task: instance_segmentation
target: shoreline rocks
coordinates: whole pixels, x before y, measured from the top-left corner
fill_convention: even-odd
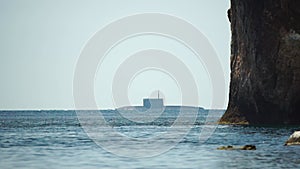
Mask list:
[[[295,145],[300,145],[300,131],[295,131],[289,138],[285,143],[284,145],[286,146]]]
[[[216,149],[219,150],[256,150],[256,146],[252,145],[247,145],[240,147],[235,147],[230,145],[228,146],[222,146]]]

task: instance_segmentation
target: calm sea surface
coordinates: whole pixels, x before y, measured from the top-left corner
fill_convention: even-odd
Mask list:
[[[203,127],[209,127],[203,123],[208,112],[200,110],[195,124],[187,135],[174,147],[168,151],[157,156],[145,158],[136,158],[122,157],[106,151],[90,139],[84,131],[79,123],[75,111],[2,111],[0,114],[0,168],[71,168],[167,168],[278,168],[300,168],[300,146],[295,146],[287,147],[283,145],[289,136],[295,130],[299,130],[300,126],[290,127],[258,126],[228,126],[226,125],[218,126],[209,139],[204,143],[199,142],[199,136]],[[169,112],[152,122],[146,123],[134,123],[129,120],[123,118],[114,111],[103,111],[106,120],[114,130],[130,137],[150,137],[156,133],[163,133],[165,129],[171,126],[178,115],[175,113]],[[226,145],[245,145],[250,144],[256,145],[257,150],[253,151],[224,151],[216,150],[218,147]],[[103,139],[112,146],[118,146],[120,140],[108,137]],[[136,148],[143,150],[143,144],[137,144]],[[219,116],[224,112],[222,110],[215,113]],[[178,133],[174,132],[170,135],[176,137]]]

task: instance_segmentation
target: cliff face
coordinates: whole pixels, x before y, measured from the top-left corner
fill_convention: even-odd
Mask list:
[[[228,108],[223,117],[221,118],[220,123],[238,123],[261,124],[300,124],[300,0],[231,0],[231,8],[228,12],[229,19],[231,22],[232,38],[231,49],[231,77],[229,103]]]

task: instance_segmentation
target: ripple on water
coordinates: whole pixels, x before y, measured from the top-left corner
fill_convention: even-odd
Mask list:
[[[204,126],[204,117],[199,117],[197,123],[184,138],[173,148],[167,152],[155,157],[142,159],[135,159],[117,156],[104,150],[89,139],[80,126],[74,111],[50,112],[44,111],[39,113],[33,112],[0,112],[0,164],[1,168],[300,168],[300,146],[282,146],[286,140],[293,131],[299,129],[299,127],[232,126],[226,125],[218,126],[210,138],[203,144],[199,142],[199,137],[201,130]],[[148,138],[158,134],[163,134],[170,124],[170,121],[164,122],[164,118],[159,119],[160,121],[146,125],[138,124],[132,124],[127,121],[110,116],[116,125],[115,130],[130,137],[141,137]],[[225,145],[244,145],[247,144],[255,144],[258,150],[252,151],[222,151],[216,150],[217,147]],[[112,138],[102,138],[103,141],[110,142],[113,146],[118,142]],[[143,144],[136,144],[137,148],[143,149]],[[214,127],[209,125],[205,127]],[[174,137],[177,133],[173,133]]]

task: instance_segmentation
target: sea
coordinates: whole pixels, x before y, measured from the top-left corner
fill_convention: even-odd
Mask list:
[[[194,118],[185,117],[174,110],[170,110],[153,119],[146,121],[135,121],[124,116],[116,110],[92,110],[80,111],[81,115],[86,113],[88,117],[91,113],[102,118],[106,123],[90,125],[78,117],[78,111],[70,110],[56,110],[14,111],[0,111],[0,169],[7,169],[14,168],[31,169],[72,168],[76,169],[111,168],[115,169],[120,168],[130,169],[179,168],[187,169],[200,168],[271,168],[300,168],[300,146],[284,146],[285,141],[295,130],[299,130],[300,126],[251,126],[219,125],[207,120],[209,116],[221,117],[225,110],[199,110]],[[256,150],[217,150],[218,147],[230,145],[237,146],[250,145],[256,145]],[[190,123],[178,123],[178,118],[185,119],[191,119]],[[96,130],[90,130],[85,126],[94,126]],[[142,119],[148,115],[143,114]]]

